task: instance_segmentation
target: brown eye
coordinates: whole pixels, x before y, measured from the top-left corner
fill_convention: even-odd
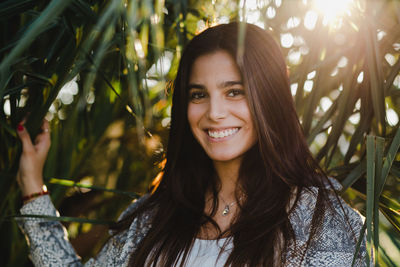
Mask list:
[[[243,89],[232,89],[228,91],[228,95],[229,97],[244,96],[245,93]]]
[[[200,99],[205,97],[205,94],[201,92],[194,92],[190,94],[190,98],[193,99]]]
[[[207,98],[207,93],[203,91],[198,90],[196,91],[190,91],[189,94],[189,100],[195,102],[197,102],[205,98],[206,96]]]

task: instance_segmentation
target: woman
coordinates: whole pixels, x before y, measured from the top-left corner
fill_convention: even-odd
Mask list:
[[[174,86],[171,126],[165,166],[162,177],[151,193],[133,204],[123,213],[110,239],[96,258],[89,261],[88,266],[350,266],[362,224],[361,216],[344,203],[335,193],[334,186],[340,186],[335,180],[329,180],[313,159],[305,141],[290,92],[285,62],[278,46],[263,29],[245,23],[243,43],[239,38],[239,23],[231,23],[210,28],[195,37],[187,46],[181,60]],[[59,265],[80,264],[71,246],[65,238],[62,226],[57,222],[42,222],[38,219],[26,219],[19,224],[30,240],[32,260],[38,265]],[[24,195],[40,192],[42,167],[49,147],[49,134],[44,130],[33,146],[23,126],[19,126],[18,132],[23,144],[23,151],[18,178]],[[21,209],[22,214],[36,214],[55,215],[56,211],[46,195],[29,200]],[[365,264],[366,249],[363,242],[356,262],[357,266]],[[44,122],[43,129],[48,129],[48,123]]]

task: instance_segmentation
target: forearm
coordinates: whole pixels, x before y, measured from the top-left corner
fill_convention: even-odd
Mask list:
[[[30,257],[35,266],[81,266],[80,258],[77,256],[75,251],[68,240],[66,230],[59,221],[52,221],[41,218],[22,218],[18,220],[18,224],[23,232],[26,236],[30,250]],[[39,197],[24,205],[19,212],[24,215],[36,215],[59,216],[48,195]]]

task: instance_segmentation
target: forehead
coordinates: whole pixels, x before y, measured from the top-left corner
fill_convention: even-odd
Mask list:
[[[194,62],[192,66],[189,78],[189,83],[208,84],[218,84],[223,83],[227,81],[241,81],[241,74],[237,65],[235,61],[229,53],[225,51],[221,50],[216,52],[208,54],[203,55],[197,58]]]

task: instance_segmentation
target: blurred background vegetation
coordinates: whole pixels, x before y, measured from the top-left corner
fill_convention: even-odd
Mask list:
[[[246,0],[237,1],[219,0],[194,1],[186,0],[51,0],[7,0],[0,4],[1,35],[0,40],[0,206],[1,266],[32,266],[27,257],[27,245],[13,218],[21,206],[20,193],[15,180],[21,146],[16,137],[16,126],[24,117],[32,136],[38,133],[43,117],[51,121],[52,145],[44,171],[44,176],[54,202],[62,215],[73,245],[84,260],[96,254],[107,237],[107,227],[136,195],[146,192],[152,180],[160,170],[167,138],[170,116],[171,93],[168,85],[176,74],[178,62],[185,44],[197,33],[212,25],[238,20],[254,23],[270,32],[281,46],[289,67],[292,93],[311,150],[328,174],[340,180],[344,187],[341,193],[348,202],[365,216],[369,248],[375,251],[375,266],[396,266],[400,261],[400,155],[398,151],[400,143],[399,118],[400,107],[400,2],[390,0]]]

